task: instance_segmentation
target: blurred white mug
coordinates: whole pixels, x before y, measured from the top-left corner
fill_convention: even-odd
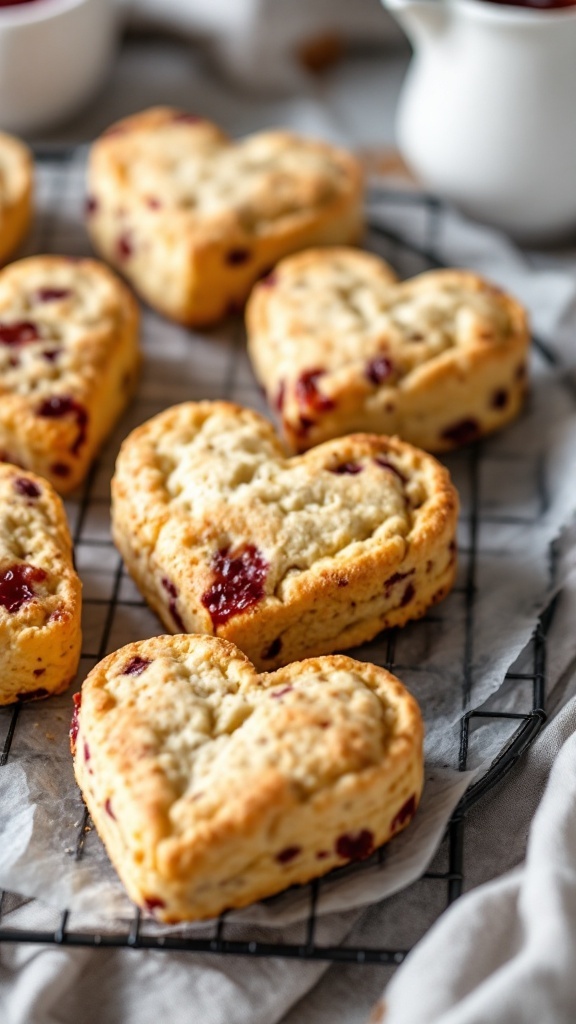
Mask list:
[[[115,48],[117,32],[117,9],[115,0],[30,0],[0,7],[0,129],[18,133],[36,131],[64,119],[85,103],[104,80]]]

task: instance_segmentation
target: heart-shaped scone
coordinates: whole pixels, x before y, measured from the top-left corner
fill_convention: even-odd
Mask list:
[[[70,734],[76,777],[97,830],[132,900],[167,922],[214,917],[226,908],[240,907],[322,874],[349,861],[364,858],[407,825],[417,809],[423,784],[422,723],[418,705],[398,680],[384,669],[339,655],[295,663],[273,673],[260,675],[236,646],[214,637],[183,635],[133,643],[108,656],[91,671],[78,695]]]
[[[0,705],[45,697],[63,691],[74,677],[80,656],[81,632],[81,583],[73,567],[71,539],[62,502],[48,482],[17,467],[3,463],[0,467]]]
[[[28,229],[32,214],[33,174],[33,162],[30,150],[19,140],[0,131],[0,263],[4,262],[23,239]]]
[[[358,430],[396,435],[431,452],[446,451],[498,429],[518,414],[525,395],[529,334],[526,312],[513,298],[469,271],[443,270],[429,272],[397,284],[390,269],[379,257],[348,248],[310,250],[282,261],[271,275],[256,287],[247,306],[249,350],[255,372],[281,419],[286,439],[294,450],[302,451],[325,440]]]
[[[118,122],[94,144],[90,153],[87,209],[89,233],[97,250],[124,273],[142,297],[167,316],[184,323],[199,324],[213,322],[244,303],[254,282],[283,256],[308,246],[357,242],[363,231],[362,177],[359,163],[345,151],[283,131],[268,131],[234,143],[212,123],[170,108],[155,108]]]
[[[447,470],[428,455],[396,439],[361,434],[328,443],[298,457],[287,459],[271,424],[256,413],[225,402],[187,403],[167,410],[134,431],[123,443],[112,484],[114,538],[136,583],[170,631],[214,633],[236,643],[258,667],[270,668],[305,657],[350,647],[374,637],[379,630],[416,618],[448,593],[455,576],[455,534],[459,502]]]
[[[0,458],[33,470],[51,481],[60,492],[67,493],[81,482],[103,440],[112,428],[131,395],[136,381],[139,358],[137,305],[126,287],[107,267],[92,260],[79,260],[56,256],[39,256],[15,262],[0,272]]]

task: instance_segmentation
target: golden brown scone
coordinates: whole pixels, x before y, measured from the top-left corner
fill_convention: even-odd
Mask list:
[[[133,393],[140,359],[138,340],[138,309],[128,289],[107,267],[95,261],[54,256],[35,256],[12,264],[0,271],[0,458],[39,472],[62,493],[68,493],[83,480],[95,455]]]
[[[190,324],[208,324],[244,304],[253,283],[281,257],[308,246],[358,242],[363,230],[363,190],[360,164],[346,151],[281,130],[262,132],[235,143],[212,123],[167,107],[157,107],[118,122],[93,145],[89,161],[87,214],[88,228],[95,248],[125,275],[144,299],[171,319]]]
[[[76,777],[97,830],[132,900],[166,922],[214,917],[225,909],[243,906],[365,856],[407,826],[417,809],[423,784],[422,723],[418,705],[399,681],[384,669],[340,656],[310,659],[261,676],[237,647],[215,637],[181,635],[132,643],[105,658],[91,671],[77,697],[71,732]]]
[[[23,239],[28,229],[32,214],[33,182],[33,161],[31,152],[21,141],[7,134],[0,132],[0,264],[2,264]]]
[[[62,502],[46,480],[3,462],[0,466],[0,705],[45,697],[63,691],[74,677],[80,656],[81,634],[81,583],[73,567],[71,539]]]
[[[433,453],[447,451],[500,428],[517,415],[525,398],[529,332],[526,312],[515,300],[474,273],[458,270],[432,271],[398,284],[388,266],[375,255],[345,248],[308,251],[286,259],[254,290],[247,307],[249,350],[255,373],[280,417],[286,439],[299,452],[328,439],[358,430],[397,435]]]
[[[258,667],[271,668],[300,658],[342,650],[373,638],[382,628],[400,625],[419,616],[449,592],[455,576],[455,540],[458,500],[447,470],[428,455],[396,439],[360,434],[328,443],[288,460],[270,423],[256,413],[225,402],[188,403],[168,409],[134,431],[123,443],[112,485],[114,538],[138,587],[170,631],[213,633],[235,642]]]

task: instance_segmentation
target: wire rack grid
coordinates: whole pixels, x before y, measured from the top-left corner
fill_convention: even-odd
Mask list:
[[[72,929],[68,910],[60,914],[55,928],[35,929],[13,927],[4,915],[11,908],[9,893],[0,898],[0,942],[52,943],[66,946],[127,947],[257,956],[267,956],[393,965],[401,962],[409,950],[403,947],[359,948],[352,945],[328,945],[316,940],[318,932],[317,904],[323,879],[309,884],[309,911],[300,942],[261,941],[260,936],[241,940],[227,936],[226,913],[214,922],[209,937],[148,934],[137,909],[125,932]],[[483,708],[462,712],[458,768],[467,769],[470,737],[477,724],[506,722],[510,729],[488,772],[467,790],[447,826],[447,870],[427,872],[422,876],[439,889],[442,906],[447,906],[461,894],[464,882],[463,846],[466,814],[470,807],[507,774],[535,737],[544,723],[546,636],[554,611],[553,605],[539,623],[531,642],[529,670],[508,672],[507,679],[523,692],[518,710]],[[128,579],[107,532],[94,526],[108,517],[108,482],[117,446],[112,442],[100,463],[95,465],[78,500],[69,505],[76,555],[81,573],[84,549],[89,549],[99,562],[108,566],[109,586],[106,596],[85,591],[84,606],[89,629],[85,629],[87,647],[82,654],[81,679],[100,658],[118,646],[118,617],[144,604]],[[36,152],[45,204],[28,248],[30,252],[54,251],[80,254],[86,251],[86,240],[78,227],[61,214],[82,199],[81,169],[83,154],[74,148],[43,149]],[[462,672],[462,709],[470,707],[479,528],[491,520],[480,500],[483,446],[480,442],[460,454],[470,498],[462,526],[465,542],[459,546],[462,571],[458,585],[465,607]],[[418,248],[371,216],[370,221],[373,243],[397,267],[408,261],[421,270],[443,265],[435,247],[441,206],[436,199],[419,193],[390,191],[375,186],[371,197],[417,209],[426,219],[426,244]],[[225,397],[243,401],[246,384],[238,363],[243,350],[240,324],[227,325],[229,341],[219,382],[199,381],[200,394],[185,397]],[[0,711],[0,767],[7,764],[30,705],[19,705]],[[397,631],[389,631],[380,637],[381,664],[401,676],[403,667],[396,656]],[[90,824],[86,811],[79,822],[74,857],[82,858]],[[139,402],[140,421],[160,409],[144,393]],[[540,341],[534,341],[542,358],[552,364],[555,357]],[[542,510],[547,503],[542,477],[538,481],[538,502]],[[38,715],[53,702],[41,702],[33,706]],[[383,861],[383,852],[378,850],[366,864]],[[215,394],[209,393],[215,382]]]

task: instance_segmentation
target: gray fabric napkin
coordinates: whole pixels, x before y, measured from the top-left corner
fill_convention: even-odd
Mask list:
[[[440,919],[400,969],[386,993],[386,1011],[381,1018],[388,1024],[520,1024],[547,1022],[570,1024],[576,1019],[576,745],[576,699],[571,700],[547,730],[514,779],[483,814],[479,814],[474,831],[478,837],[480,820],[488,835],[492,858],[497,845],[505,848],[499,859],[501,867],[517,857],[546,772],[556,753],[548,784],[530,828],[525,861],[520,867],[468,894]]]

